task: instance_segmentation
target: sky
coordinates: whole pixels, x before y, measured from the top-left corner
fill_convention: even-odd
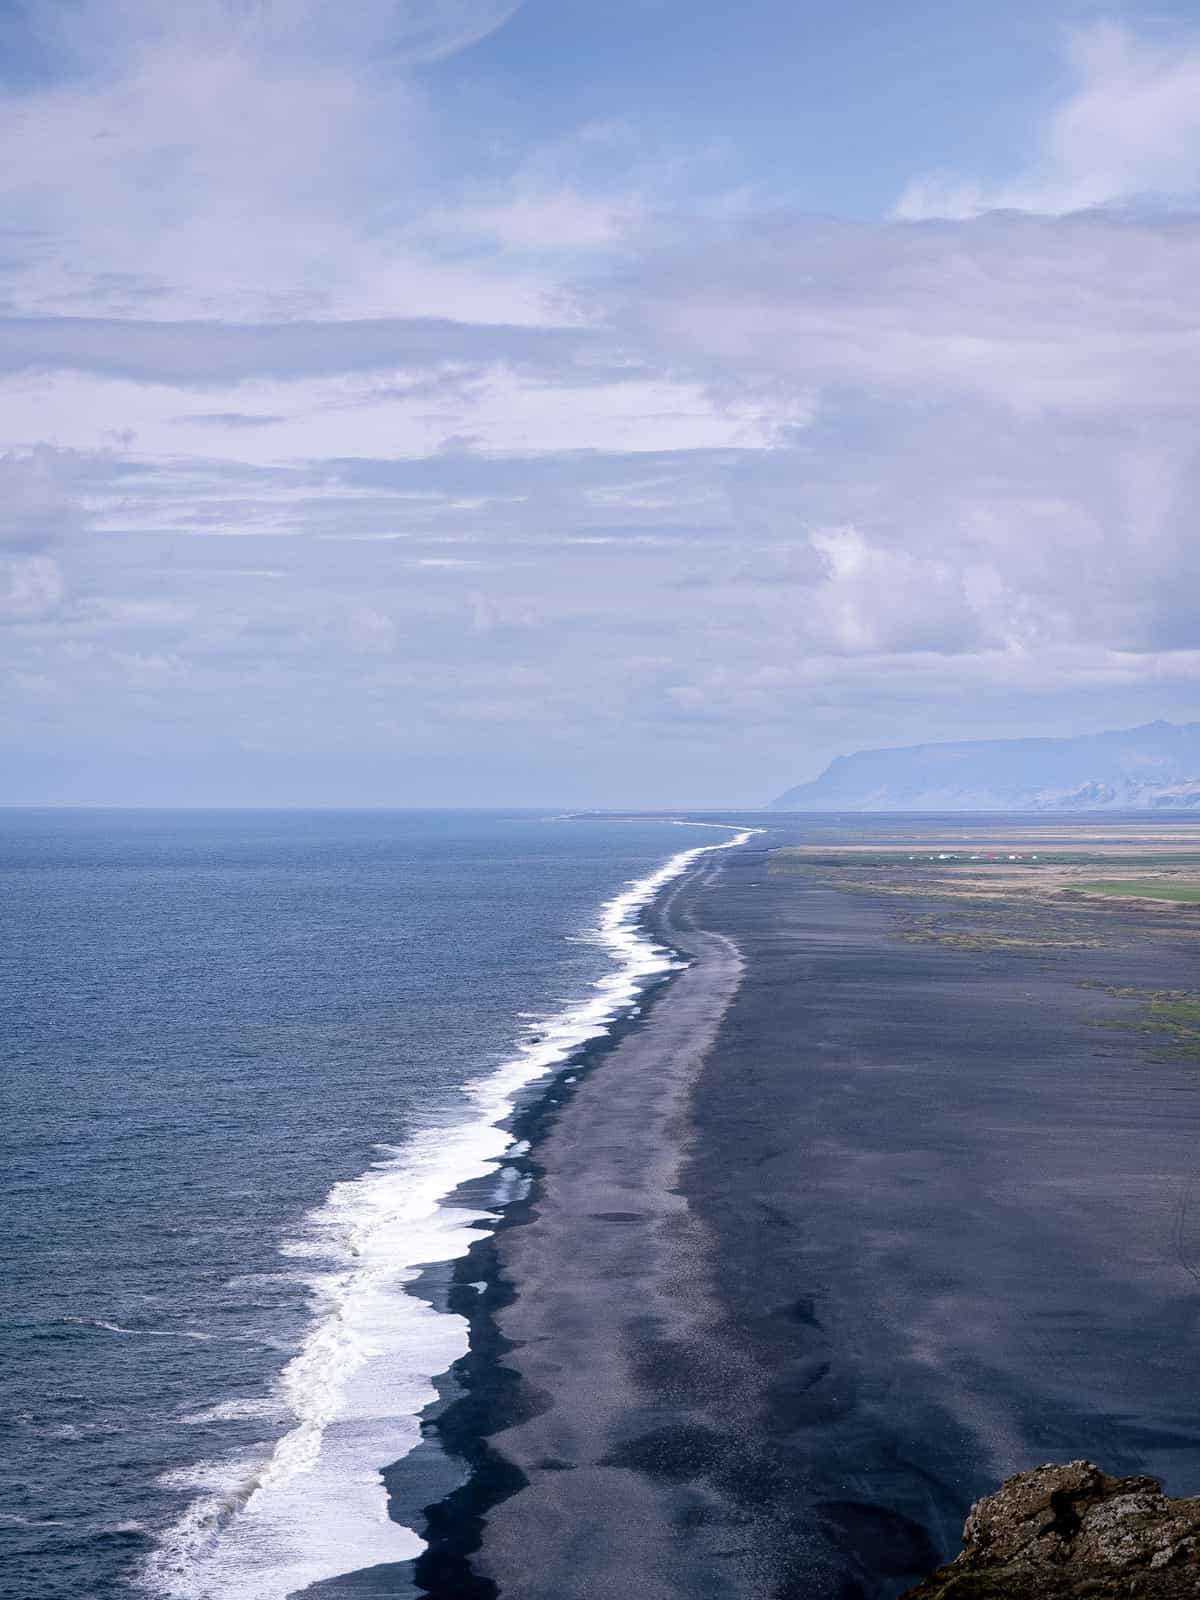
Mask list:
[[[0,736],[0,804],[755,807],[854,749],[941,739],[1075,733],[1200,716],[1200,5],[930,0],[293,0],[0,0]]]

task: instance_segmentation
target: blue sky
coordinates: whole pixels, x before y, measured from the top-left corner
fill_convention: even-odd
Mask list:
[[[1040,7],[995,8],[948,3],[907,5],[868,0],[856,5],[763,3],[741,7],[630,0],[607,6],[534,0],[472,52],[468,70],[493,76],[512,96],[523,138],[567,138],[581,120],[618,120],[637,132],[638,143],[668,159],[688,149],[711,149],[711,185],[749,183],[767,199],[836,214],[870,215],[886,211],[914,168],[940,161],[948,148],[969,149],[976,164],[1003,169],[1028,137],[1028,112],[1049,97],[1060,69],[1053,34]],[[991,93],[979,95],[979,71],[985,67]]]
[[[0,747],[9,803],[739,805],[759,803],[851,748],[939,738],[1081,731],[1197,712],[1200,604],[1193,583],[1200,363],[1200,15],[1196,7],[915,3],[686,5],[677,0],[202,1],[177,15],[148,0],[33,0],[0,8],[0,232]]]

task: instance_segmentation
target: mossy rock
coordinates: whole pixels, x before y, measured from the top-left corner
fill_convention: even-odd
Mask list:
[[[965,1522],[963,1554],[904,1595],[903,1600],[1107,1600],[1196,1600],[1200,1595],[1200,1498],[1168,1500],[1157,1481],[1147,1477],[1113,1478],[1089,1461],[1078,1461],[1062,1465],[1049,1464],[1009,1479],[996,1493],[976,1503]]]

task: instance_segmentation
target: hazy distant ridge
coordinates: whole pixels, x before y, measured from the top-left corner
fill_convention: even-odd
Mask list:
[[[814,811],[1120,810],[1142,808],[1200,808],[1200,723],[1177,725],[1160,721],[1132,729],[1068,738],[1038,738],[943,743],[864,751],[836,758],[817,779],[790,789],[771,803],[774,809]]]

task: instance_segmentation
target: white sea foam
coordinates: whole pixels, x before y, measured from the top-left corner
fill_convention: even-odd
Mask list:
[[[207,1425],[228,1421],[253,1419],[265,1417],[279,1418],[284,1406],[279,1398],[268,1396],[236,1399],[223,1402],[197,1412],[184,1415],[180,1419],[184,1424]]]
[[[461,1184],[484,1177],[521,1149],[501,1126],[519,1094],[630,1012],[646,985],[680,963],[639,928],[639,914],[658,891],[706,852],[741,844],[755,829],[724,842],[679,852],[653,874],[629,884],[604,906],[590,939],[610,952],[615,968],[594,983],[592,997],[568,1003],[557,1016],[532,1018],[525,1040],[499,1069],[467,1089],[472,1114],[458,1125],[428,1127],[403,1148],[381,1147],[381,1157],[359,1178],[337,1184],[300,1235],[283,1248],[293,1260],[310,1262],[315,1316],[306,1340],[280,1376],[277,1396],[294,1420],[288,1432],[259,1457],[203,1464],[188,1481],[205,1489],[160,1544],[143,1571],[143,1587],[169,1600],[281,1600],[308,1585],[360,1568],[414,1559],[424,1547],[417,1533],[389,1519],[380,1466],[403,1457],[419,1442],[419,1413],[437,1397],[432,1380],[467,1352],[467,1322],[404,1291],[425,1264],[463,1257],[490,1214],[445,1203]]]

